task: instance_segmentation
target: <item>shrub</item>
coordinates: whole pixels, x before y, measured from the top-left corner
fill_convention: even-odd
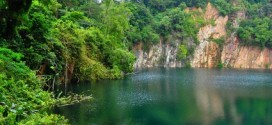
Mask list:
[[[21,61],[22,55],[5,48],[0,48],[0,94],[1,92],[0,99],[0,123],[7,124],[14,124],[17,122],[28,121],[29,116],[34,116],[43,114],[47,108],[54,103],[54,99],[52,97],[51,93],[42,90],[43,85],[40,80],[36,77],[35,73],[32,71]],[[54,121],[60,117],[52,115],[47,120]],[[42,117],[37,117],[36,121],[42,120]],[[44,123],[46,124],[46,120]]]
[[[180,60],[182,60],[186,59],[188,52],[187,47],[184,45],[180,45],[178,49],[177,58]]]
[[[217,65],[217,68],[221,69],[224,68],[224,64],[221,62],[220,61]]]
[[[223,37],[219,37],[221,38],[213,39],[213,41],[219,45],[221,47],[223,47],[224,41],[225,43],[225,38]]]

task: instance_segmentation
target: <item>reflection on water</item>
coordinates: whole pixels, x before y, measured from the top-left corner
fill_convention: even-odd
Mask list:
[[[54,112],[64,115],[69,119],[72,124],[81,125],[103,125],[114,124],[118,125],[122,124],[151,125],[193,125],[197,124],[210,125],[239,125],[243,124],[247,125],[272,124],[272,72],[268,71],[240,70],[233,70],[227,69],[223,70],[209,69],[149,69],[140,73],[126,77],[126,79],[109,81],[108,80],[97,83],[91,83],[69,86],[70,91],[78,93],[83,93],[92,94],[95,99],[93,102],[84,102],[74,105],[55,109]]]

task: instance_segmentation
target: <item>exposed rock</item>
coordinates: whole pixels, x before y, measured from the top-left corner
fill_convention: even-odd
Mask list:
[[[169,43],[167,43],[163,44],[162,39],[159,44],[151,46],[148,51],[144,51],[143,48],[143,44],[141,43],[137,44],[134,48],[134,52],[136,55],[137,59],[134,65],[134,68],[137,69],[153,67],[182,67],[182,65],[181,61],[177,60],[176,56],[177,58],[178,47],[180,43],[178,40],[175,40],[171,43],[174,43],[174,45],[172,45]]]
[[[196,48],[195,51],[193,58],[191,61],[191,66],[194,67],[210,67],[208,68],[215,67],[220,61],[220,49],[218,45],[210,40],[213,39],[219,38],[226,35],[226,31],[225,27],[228,20],[228,16],[222,17],[223,16],[219,16],[218,11],[213,7],[212,7],[210,3],[207,6],[205,14],[205,19],[208,20],[215,20],[215,25],[210,24],[200,28],[198,35],[198,39],[200,43]]]
[[[272,50],[267,48],[266,48],[262,50],[261,49],[257,47],[245,46],[241,46],[240,43],[239,39],[237,37],[235,32],[231,34],[231,35],[225,42],[225,44],[223,48],[221,59],[223,64],[227,67],[238,68],[244,68],[259,69],[263,69],[267,68],[271,69],[272,67]],[[235,18],[232,24],[234,28],[238,28],[239,26],[240,21],[246,18],[245,13],[244,11],[240,11],[236,13]]]
[[[236,36],[234,39],[230,39],[230,42],[229,42],[225,45],[223,50],[221,59],[223,64],[228,67],[237,68],[242,68],[259,69],[263,69],[267,68],[271,69],[272,67],[272,50],[267,48],[266,48],[262,50],[261,49],[257,47],[239,46],[239,41]]]
[[[238,68],[244,68],[263,69],[267,68],[272,69],[272,49],[264,48],[262,51],[259,47],[241,46],[238,38],[235,31],[233,32],[227,37],[226,29],[226,25],[229,18],[228,16],[223,17],[219,15],[218,11],[209,3],[207,6],[206,11],[204,15],[205,20],[215,20],[215,25],[210,24],[200,28],[197,36],[200,43],[195,49],[194,54],[190,59],[191,67],[204,67],[208,68],[215,67],[221,62],[223,63],[225,67]],[[136,70],[139,69],[149,67],[184,67],[184,62],[177,60],[177,56],[178,48],[181,42],[179,39],[172,39],[172,41],[164,43],[161,39],[159,44],[151,46],[148,51],[143,51],[143,45],[144,44],[140,43],[134,47],[134,51],[137,57],[137,60],[134,66]],[[232,23],[232,27],[239,28],[240,21],[246,18],[244,11],[239,11],[230,16]],[[212,39],[216,39],[225,36],[226,40],[223,47],[219,47],[216,43],[212,42]],[[202,9],[199,8],[195,8],[194,11],[202,12]],[[187,13],[188,12],[193,10],[186,9]],[[190,42],[187,44],[190,46]]]

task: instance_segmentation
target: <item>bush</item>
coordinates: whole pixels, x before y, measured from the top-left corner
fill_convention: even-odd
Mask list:
[[[220,61],[217,65],[217,68],[221,69],[224,68],[224,64]]]
[[[0,99],[0,123],[7,124],[14,124],[23,120],[28,121],[29,116],[41,115],[45,112],[45,109],[49,108],[54,102],[51,93],[42,90],[43,85],[40,80],[36,77],[35,73],[32,71],[21,61],[22,55],[5,48],[0,48],[0,94],[1,92]],[[50,118],[58,119],[60,117],[52,115],[47,119],[54,121],[54,120]],[[34,119],[38,121],[43,119],[42,117]]]
[[[180,60],[182,60],[186,59],[188,52],[187,47],[184,45],[180,45],[178,49],[177,58]]]
[[[125,50],[121,49],[115,49],[117,50],[113,50],[109,57],[109,62],[111,62],[113,66],[116,66],[121,70],[126,73],[132,72],[133,70],[133,64],[135,60],[135,56],[131,53]]]
[[[225,38],[223,37],[219,37],[221,38],[213,39],[213,41],[219,45],[221,47],[223,47],[225,40]]]
[[[25,119],[19,122],[18,125],[35,125],[33,124],[40,125],[61,125],[59,124],[64,125],[68,125],[68,120],[63,117],[64,116],[56,115],[52,115],[54,114],[49,115],[46,113],[41,114],[39,113],[34,113],[36,114],[32,114]]]
[[[90,81],[95,80],[104,79],[108,78],[108,72],[107,68],[100,63],[100,62],[90,59],[86,57],[83,58],[85,59],[80,59],[81,63],[80,61],[77,68],[80,70],[77,73],[78,77],[79,75],[80,80],[92,80]]]
[[[249,45],[258,46],[261,48],[267,47],[272,48],[272,35],[271,37],[272,31],[272,23],[271,19],[267,18],[256,18],[243,21],[240,26],[237,33],[239,38],[242,40],[242,44],[245,45]]]
[[[229,0],[212,0],[211,2],[218,10],[221,15],[225,16],[234,12],[234,9],[231,1]]]

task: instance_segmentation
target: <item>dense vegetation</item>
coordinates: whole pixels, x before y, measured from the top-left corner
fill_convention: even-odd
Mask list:
[[[22,56],[21,54],[12,52],[10,49],[0,48],[0,91],[1,95],[0,96],[0,124],[14,124],[18,121],[20,125],[21,124],[65,124],[67,121],[63,118],[56,115],[49,115],[44,111],[53,104],[55,100],[53,99],[51,94],[41,89],[42,87],[41,81],[36,77],[35,73],[28,68],[21,60]]]
[[[238,35],[241,40],[242,40],[244,45],[249,45],[258,46],[261,48],[267,47],[272,49],[272,3],[269,3],[269,1],[261,1],[255,4],[248,4],[247,6],[248,10],[247,13],[248,19],[242,21],[238,30]]]
[[[46,82],[49,86],[56,81],[66,83],[72,80],[87,80],[110,79],[120,78],[125,74],[133,71],[133,64],[135,60],[135,56],[132,52],[133,45],[142,42],[146,48],[161,41],[166,42],[171,42],[171,37],[176,37],[181,39],[182,43],[179,47],[177,59],[181,60],[185,60],[189,54],[193,53],[194,46],[189,46],[185,43],[189,40],[194,41],[195,45],[199,42],[196,37],[199,27],[212,23],[212,21],[204,20],[201,12],[185,11],[187,7],[200,7],[204,8],[207,4],[207,1],[201,0],[136,0],[121,2],[110,0],[105,0],[101,3],[91,0],[0,0],[0,7],[0,104],[0,123],[9,124],[15,124],[16,121],[20,124],[31,124],[39,122],[42,124],[58,124],[61,122],[68,122],[61,117],[54,115],[49,115],[44,111],[55,101],[50,93],[43,90],[45,83],[41,80],[45,76],[49,76]],[[244,10],[247,12],[247,20],[242,21],[237,33],[244,45],[252,45],[262,47],[272,47],[272,4],[267,0],[239,0],[235,1],[229,0],[211,0],[210,2],[218,9],[221,15],[232,15],[235,11]],[[223,39],[219,39],[216,42],[221,45]],[[237,6],[232,6],[233,2],[237,2]]]

